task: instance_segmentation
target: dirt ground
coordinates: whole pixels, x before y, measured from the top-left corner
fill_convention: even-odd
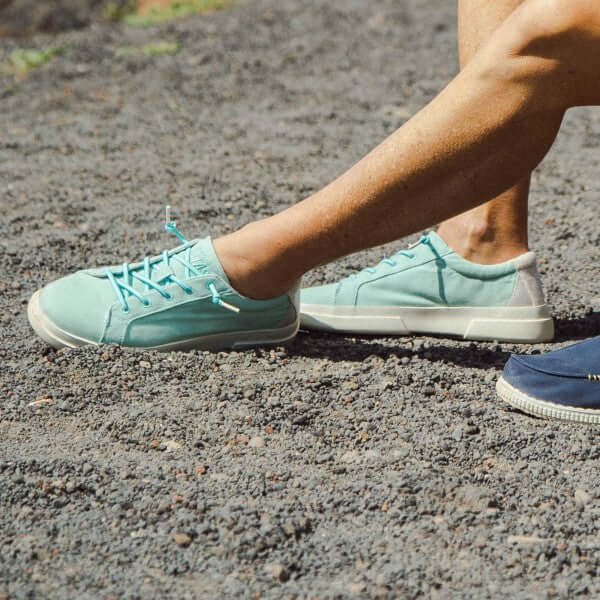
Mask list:
[[[289,206],[331,180],[433,97],[457,70],[454,3],[429,0],[325,1],[248,0],[235,8],[146,29],[100,24],[54,37],[0,40],[0,64],[18,47],[60,47],[63,52],[22,79],[0,73],[0,301],[0,598],[278,598],[596,598],[600,592],[599,451],[596,428],[533,420],[498,401],[493,386],[511,351],[537,352],[600,333],[598,200],[600,195],[600,111],[589,108],[569,112],[556,146],[532,179],[531,244],[539,253],[543,281],[557,320],[557,343],[533,347],[428,338],[364,338],[302,333],[287,347],[215,354],[199,352],[160,354],[103,347],[54,352],[33,336],[24,314],[28,297],[40,286],[75,269],[136,259],[174,245],[162,229],[166,202],[186,236],[217,235]],[[304,284],[330,281],[379,259],[391,246],[358,254],[308,274]],[[178,42],[178,53],[155,57],[118,52],[162,41]]]

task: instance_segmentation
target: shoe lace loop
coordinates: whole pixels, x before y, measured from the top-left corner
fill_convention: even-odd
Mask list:
[[[193,246],[178,229],[175,222],[170,219],[170,206],[166,205],[166,220],[164,228],[166,232],[174,234],[182,243],[181,253],[170,254],[168,250],[163,251],[160,260],[151,262],[149,257],[144,258],[142,266],[133,268],[129,263],[124,262],[118,275],[114,274],[110,268],[105,268],[104,273],[110,282],[119,301],[123,312],[129,312],[128,297],[134,296],[145,306],[150,306],[150,300],[142,293],[133,287],[133,279],[137,280],[144,284],[146,293],[155,290],[166,299],[172,299],[172,294],[165,288],[168,283],[176,284],[188,294],[193,294],[193,289],[178,277],[171,273],[156,281],[151,280],[153,264],[169,266],[173,260],[179,263],[185,268],[185,279],[200,275],[201,271],[191,263],[191,252]],[[216,288],[214,281],[209,281],[206,285],[211,294],[212,303],[234,312],[240,312],[240,308],[223,300],[221,295]]]

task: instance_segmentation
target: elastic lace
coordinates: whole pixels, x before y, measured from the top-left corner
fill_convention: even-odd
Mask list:
[[[110,282],[121,305],[121,310],[125,313],[129,312],[128,298],[132,296],[136,298],[145,306],[149,306],[151,302],[145,295],[133,287],[133,280],[138,280],[144,284],[146,293],[155,290],[165,299],[171,299],[172,295],[166,287],[168,283],[176,284],[188,294],[192,294],[194,290],[183,281],[173,274],[169,274],[156,281],[152,281],[152,274],[154,269],[164,265],[169,268],[171,261],[176,261],[185,267],[185,279],[200,275],[201,271],[191,263],[191,251],[195,243],[188,241],[177,228],[175,222],[170,220],[170,206],[166,206],[166,216],[165,231],[174,234],[183,244],[181,250],[175,254],[170,254],[168,250],[163,251],[160,260],[152,260],[148,257],[144,258],[142,265],[133,267],[128,263],[123,263],[121,271],[116,277],[110,268],[105,268],[104,273]],[[215,285],[214,281],[208,281],[206,286],[211,295],[212,303],[234,312],[240,312],[239,308],[223,300]]]
[[[348,277],[351,279],[355,278],[364,273],[375,274],[380,270],[383,265],[394,267],[398,265],[398,257],[406,257],[409,259],[415,259],[416,254],[410,250],[417,246],[423,244],[430,246],[432,250],[435,250],[428,235],[422,235],[418,241],[410,245],[407,249],[399,250],[391,257],[384,258],[374,267],[367,267],[358,272],[351,275]]]

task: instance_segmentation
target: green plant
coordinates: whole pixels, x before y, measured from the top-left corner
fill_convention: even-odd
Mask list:
[[[120,48],[116,51],[116,55],[121,57],[124,56],[147,56],[151,57],[156,56],[171,55],[176,53],[180,47],[177,42],[162,41],[157,41],[159,42],[150,43],[137,47],[124,47]]]
[[[230,7],[234,3],[233,0],[176,0],[166,8],[153,8],[147,13],[143,15],[133,14],[127,14],[121,19],[124,23],[129,25],[144,26],[153,25],[165,21],[181,18],[193,14]]]
[[[109,2],[105,9],[105,19],[112,21],[120,21],[129,15],[135,14],[137,7],[137,0],[127,0],[120,2]]]
[[[23,76],[44,64],[60,53],[62,49],[58,47],[51,47],[44,49],[18,49],[13,51],[8,57],[8,61],[1,66],[2,70],[16,76]]]

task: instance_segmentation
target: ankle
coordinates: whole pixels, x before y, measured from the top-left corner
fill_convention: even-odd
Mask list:
[[[213,246],[232,287],[239,293],[247,297],[258,300],[264,300],[276,297],[286,292],[294,286],[298,279],[278,270],[276,258],[269,249],[264,249],[257,239],[257,232],[251,223],[235,232],[213,240]]]
[[[496,264],[513,259],[529,250],[526,235],[511,229],[507,230],[500,229],[485,220],[465,219],[458,217],[441,224],[438,230],[439,235],[450,247],[467,260],[480,264]]]

